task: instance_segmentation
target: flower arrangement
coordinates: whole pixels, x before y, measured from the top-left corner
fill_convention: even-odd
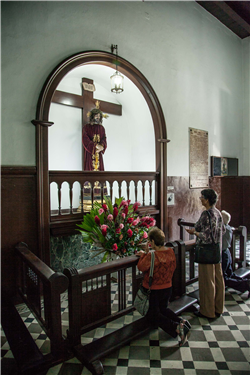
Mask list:
[[[101,204],[97,202],[94,202],[94,207],[89,213],[85,215],[82,223],[78,226],[82,229],[78,229],[82,234],[84,243],[85,242],[91,243],[91,250],[95,246],[98,252],[96,255],[104,253],[103,262],[107,261],[111,256],[113,254],[120,257],[124,257],[134,254],[139,251],[141,246],[145,245],[149,228],[155,226],[155,220],[149,216],[145,216],[140,218],[137,211],[141,203],[137,202],[132,205],[129,200],[125,200],[123,197],[115,199],[115,203],[113,206],[110,198],[104,195],[105,203]]]

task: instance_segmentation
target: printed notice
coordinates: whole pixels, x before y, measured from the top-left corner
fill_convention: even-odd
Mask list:
[[[208,167],[208,132],[192,128],[189,128],[189,132],[190,138],[189,136],[190,150],[189,177],[189,182],[190,188],[205,188],[209,186]]]

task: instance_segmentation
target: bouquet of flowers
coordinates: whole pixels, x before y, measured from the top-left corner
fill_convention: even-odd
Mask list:
[[[91,243],[91,249],[95,248],[98,252],[96,256],[104,252],[104,256],[101,262],[105,262],[113,254],[119,257],[124,257],[134,254],[139,251],[141,246],[146,244],[147,235],[149,228],[155,226],[155,220],[149,216],[145,216],[140,218],[137,212],[140,203],[138,202],[130,205],[130,200],[126,200],[122,197],[118,199],[115,199],[115,203],[113,206],[110,198],[104,195],[105,203],[101,204],[97,202],[94,202],[94,207],[89,213],[85,215],[82,223],[78,226],[82,229],[78,229],[82,234],[84,243],[85,242]]]

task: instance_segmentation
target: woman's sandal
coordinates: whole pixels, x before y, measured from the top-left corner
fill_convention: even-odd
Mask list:
[[[179,322],[181,323],[187,327],[189,331],[191,329],[191,325],[189,321],[182,318],[183,319]]]
[[[184,345],[187,341],[189,336],[190,336],[190,332],[189,332],[190,330],[185,324],[181,323],[179,325],[179,335],[181,339],[181,342],[180,340],[179,345],[180,347]]]

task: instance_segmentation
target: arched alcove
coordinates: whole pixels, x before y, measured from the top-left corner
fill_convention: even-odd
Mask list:
[[[101,51],[86,51],[74,55],[67,58],[58,65],[51,73],[48,77],[42,89],[38,101],[36,119],[31,121],[36,127],[36,135],[37,175],[37,189],[38,211],[38,224],[39,254],[40,258],[48,264],[50,263],[49,245],[50,233],[50,215],[49,192],[48,143],[48,127],[54,125],[49,120],[49,111],[53,95],[58,85],[65,75],[73,69],[78,66],[86,64],[95,64],[104,65],[110,67],[114,67],[114,55],[110,53]],[[118,56],[117,59],[119,66],[119,71],[131,80],[138,88],[144,97],[148,105],[151,114],[154,127],[155,136],[156,170],[160,175],[158,190],[159,214],[159,222],[162,229],[167,233],[167,190],[167,173],[166,169],[167,161],[167,154],[166,150],[167,140],[166,124],[160,103],[152,87],[144,75],[134,66],[126,60]]]

